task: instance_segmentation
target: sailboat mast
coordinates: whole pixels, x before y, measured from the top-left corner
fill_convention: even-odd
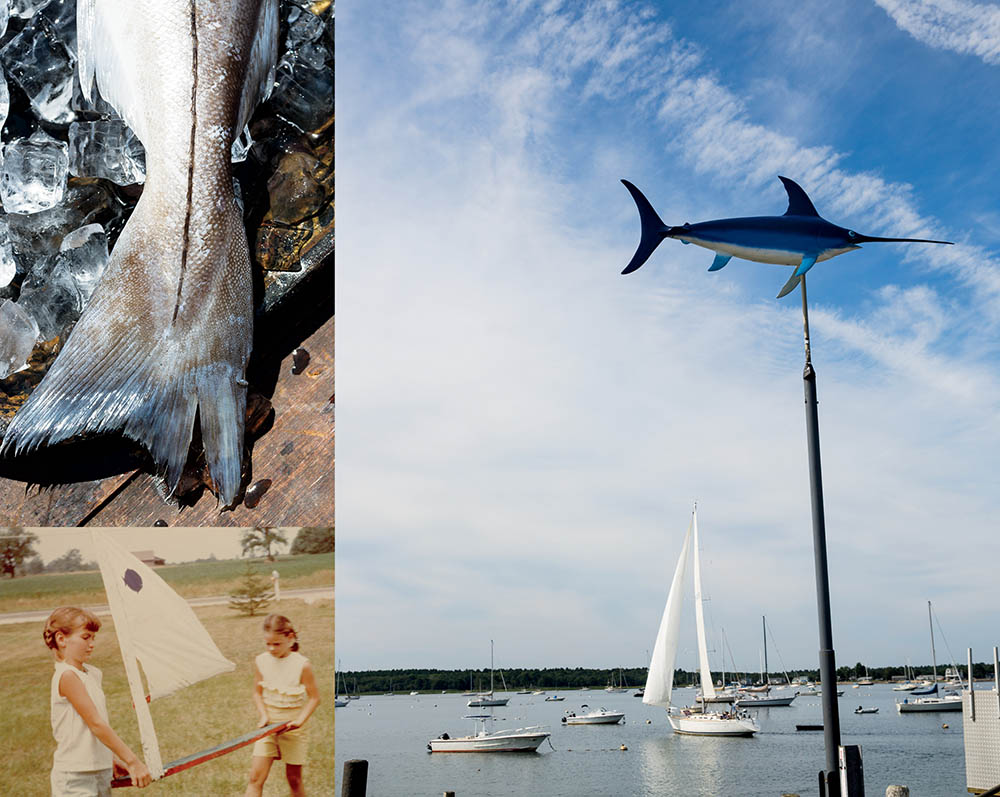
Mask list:
[[[695,506],[692,518],[694,551],[693,555],[696,617],[699,663],[703,701],[715,698],[716,694],[708,660],[707,647],[703,611],[698,532]]]
[[[765,686],[767,686],[767,692],[769,692],[769,682],[768,669],[767,656],[766,633],[766,617],[762,616],[764,643],[764,669],[763,678]]]
[[[932,657],[933,679],[935,684],[937,683],[936,664],[936,657],[931,610],[931,601],[928,601],[928,615],[930,631],[932,653]]]
[[[494,692],[494,643],[491,638],[491,672],[490,693],[491,698]]]

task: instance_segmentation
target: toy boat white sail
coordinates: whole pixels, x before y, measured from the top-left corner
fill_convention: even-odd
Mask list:
[[[112,540],[105,532],[93,531],[92,537],[117,634],[139,727],[144,760],[154,780],[161,778],[224,754],[284,728],[284,723],[275,723],[210,749],[164,764],[162,758],[148,703],[192,684],[235,669],[235,664],[224,657],[187,602],[167,585],[153,570]],[[127,777],[113,781],[112,786],[128,786],[131,782]],[[146,695],[139,670],[140,663],[149,691]]]

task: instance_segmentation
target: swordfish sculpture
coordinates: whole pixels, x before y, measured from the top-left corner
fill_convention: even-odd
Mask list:
[[[805,191],[791,179],[779,175],[789,197],[788,209],[783,216],[765,216],[722,219],[675,226],[665,225],[641,191],[625,179],[621,180],[636,202],[641,219],[641,240],[633,257],[621,274],[629,274],[642,266],[663,239],[674,238],[686,244],[693,243],[717,253],[708,271],[717,271],[724,267],[732,257],[771,264],[796,266],[794,273],[776,296],[780,299],[795,289],[803,275],[816,263],[859,248],[859,244],[869,242],[914,242],[949,244],[953,242],[922,239],[867,236],[833,224],[820,217]]]

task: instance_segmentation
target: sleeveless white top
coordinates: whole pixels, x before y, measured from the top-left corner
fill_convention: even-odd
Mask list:
[[[54,756],[53,769],[59,771],[91,771],[111,768],[113,764],[112,752],[93,733],[67,698],[59,694],[59,683],[63,673],[68,671],[79,677],[102,719],[108,721],[106,702],[102,687],[102,673],[98,668],[85,664],[83,672],[64,662],[57,661],[51,683],[51,723],[57,747]]]
[[[302,668],[309,659],[296,651],[293,651],[283,658],[276,657],[267,652],[259,654],[255,659],[256,666],[261,675],[262,695],[265,704],[277,708],[291,708],[303,706],[306,701],[306,688],[301,682]]]

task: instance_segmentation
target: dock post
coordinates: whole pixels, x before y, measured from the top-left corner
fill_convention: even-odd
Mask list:
[[[357,759],[344,762],[341,797],[366,797],[367,785],[368,761],[363,759]]]

